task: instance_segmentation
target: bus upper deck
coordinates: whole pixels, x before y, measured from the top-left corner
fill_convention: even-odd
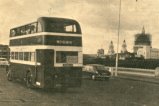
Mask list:
[[[36,22],[34,22],[18,27],[12,28],[10,31],[10,37],[14,37],[19,36],[31,34],[41,32],[47,32],[62,33],[79,34],[81,34],[81,29],[79,23],[77,21],[70,19],[61,18],[49,17],[42,17],[38,18]]]

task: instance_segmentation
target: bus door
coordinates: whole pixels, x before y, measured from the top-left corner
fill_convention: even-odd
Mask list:
[[[54,50],[50,49],[37,49],[36,52],[36,63],[37,61],[36,65],[37,63],[36,70],[36,82],[39,82],[37,83],[41,85],[39,86],[45,87],[43,86],[50,85],[45,83],[48,82],[46,83],[51,83],[50,81],[52,77],[51,74],[52,76],[52,72],[54,64]],[[48,81],[45,81],[46,80]]]

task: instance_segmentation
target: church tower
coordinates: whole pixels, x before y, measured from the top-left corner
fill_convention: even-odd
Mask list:
[[[115,51],[114,50],[114,46],[112,41],[111,40],[108,51],[108,55],[114,55]]]
[[[122,45],[121,52],[122,53],[126,53],[127,52],[127,48],[126,41],[124,40]]]

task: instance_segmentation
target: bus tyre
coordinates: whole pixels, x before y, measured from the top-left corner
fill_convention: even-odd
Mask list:
[[[13,74],[11,70],[7,70],[7,79],[8,81],[12,81],[13,79]]]
[[[29,88],[33,88],[32,81],[32,76],[31,72],[28,72],[26,76],[26,87]]]

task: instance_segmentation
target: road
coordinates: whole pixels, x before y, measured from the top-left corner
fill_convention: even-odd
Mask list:
[[[25,87],[25,85],[18,81],[10,82],[6,80],[5,71],[5,70],[1,68],[0,71],[0,106],[158,106],[159,104],[159,86],[158,84],[150,83],[139,81],[129,80],[117,78],[112,78],[108,81],[101,81],[83,80],[82,87],[80,88],[73,89],[69,89],[64,93],[63,93],[56,91],[36,89],[29,89]]]

